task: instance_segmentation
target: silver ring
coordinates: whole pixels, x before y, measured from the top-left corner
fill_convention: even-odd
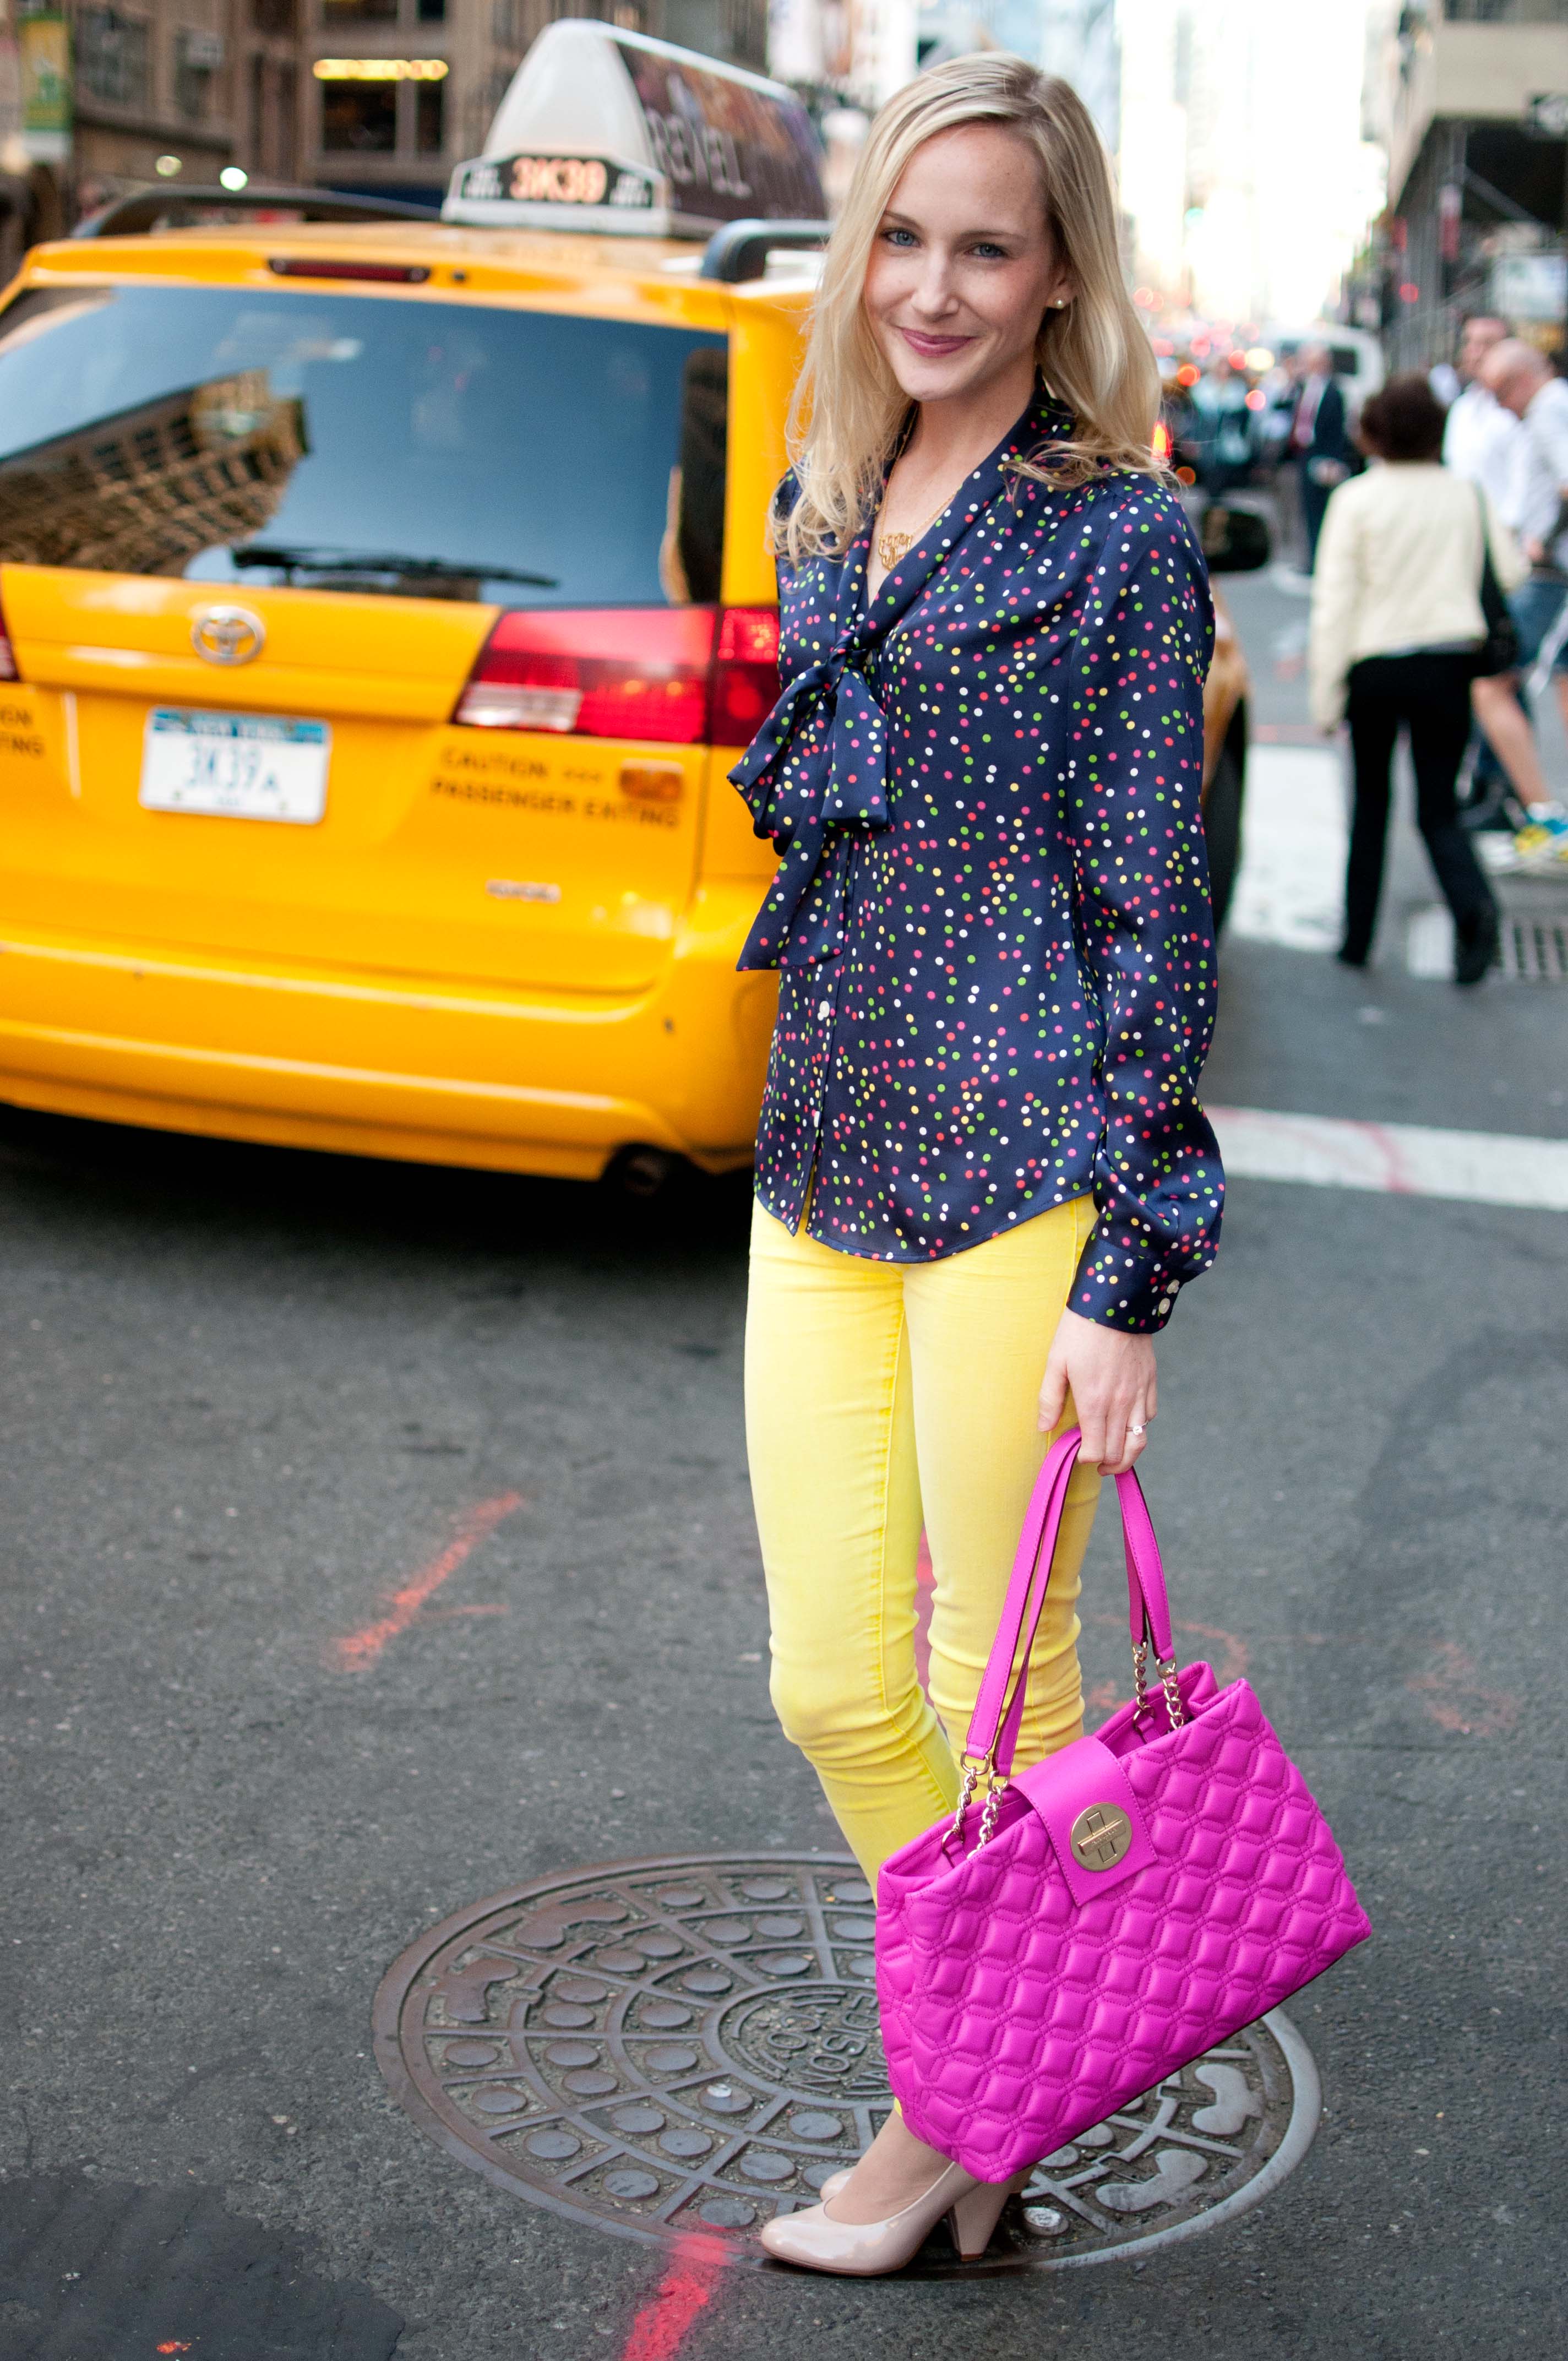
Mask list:
[[[1131,1435],[1141,1436],[1146,1433],[1146,1425],[1139,1423],[1129,1423],[1128,1432]]]

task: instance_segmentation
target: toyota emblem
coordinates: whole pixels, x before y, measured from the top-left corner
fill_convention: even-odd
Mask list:
[[[191,637],[195,652],[209,663],[225,665],[240,665],[254,660],[261,652],[267,637],[262,619],[251,610],[235,605],[215,605],[199,610],[192,622]]]

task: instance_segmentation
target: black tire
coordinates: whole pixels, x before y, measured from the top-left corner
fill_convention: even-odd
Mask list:
[[[1240,863],[1245,780],[1243,765],[1233,744],[1228,743],[1223,748],[1204,804],[1204,820],[1214,934],[1218,936],[1225,923]]]

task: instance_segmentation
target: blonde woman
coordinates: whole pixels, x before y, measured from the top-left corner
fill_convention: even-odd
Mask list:
[[[1222,1181],[1212,1137],[1194,1095],[1212,1018],[1213,957],[1201,818],[1201,694],[1212,625],[1202,566],[1179,507],[1150,458],[1157,375],[1119,273],[1110,172],[1090,117],[1069,85],[994,52],[946,63],[914,81],[877,117],[828,252],[776,517],[784,693],[734,776],[781,861],[741,964],[779,967],[781,994],[759,1139],[747,1350],[747,1436],[772,1617],[773,1697],[867,1873],[955,1805],[962,1737],[1002,1606],[1021,1518],[1047,1440],[1076,1414],[1087,1442],[1031,1666],[1021,1763],[1080,1732],[1074,1600],[1100,1477],[1136,1460],[1157,1408],[1154,1336],[1215,1247]],[[803,2265],[865,2275],[899,2268],[946,2213],[963,2253],[984,2251],[1006,2191],[973,2182],[893,2115],[845,2182],[763,2233],[771,2252]],[[929,1703],[915,1673],[916,1565],[923,1522],[935,1571]]]

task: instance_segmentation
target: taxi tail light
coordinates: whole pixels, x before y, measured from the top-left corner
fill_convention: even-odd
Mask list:
[[[477,727],[551,731],[605,738],[695,743],[706,737],[717,616],[711,609],[684,609],[511,611],[499,616],[453,714],[454,721]]]
[[[21,677],[5,621],[3,607],[0,607],[0,681],[18,682]]]
[[[713,675],[710,739],[716,745],[746,746],[778,698],[779,617],[776,608],[729,609],[721,614]]]
[[[778,621],[776,609],[685,609],[513,611],[499,618],[455,708],[454,721],[470,726],[683,743],[746,744],[777,697]]]

